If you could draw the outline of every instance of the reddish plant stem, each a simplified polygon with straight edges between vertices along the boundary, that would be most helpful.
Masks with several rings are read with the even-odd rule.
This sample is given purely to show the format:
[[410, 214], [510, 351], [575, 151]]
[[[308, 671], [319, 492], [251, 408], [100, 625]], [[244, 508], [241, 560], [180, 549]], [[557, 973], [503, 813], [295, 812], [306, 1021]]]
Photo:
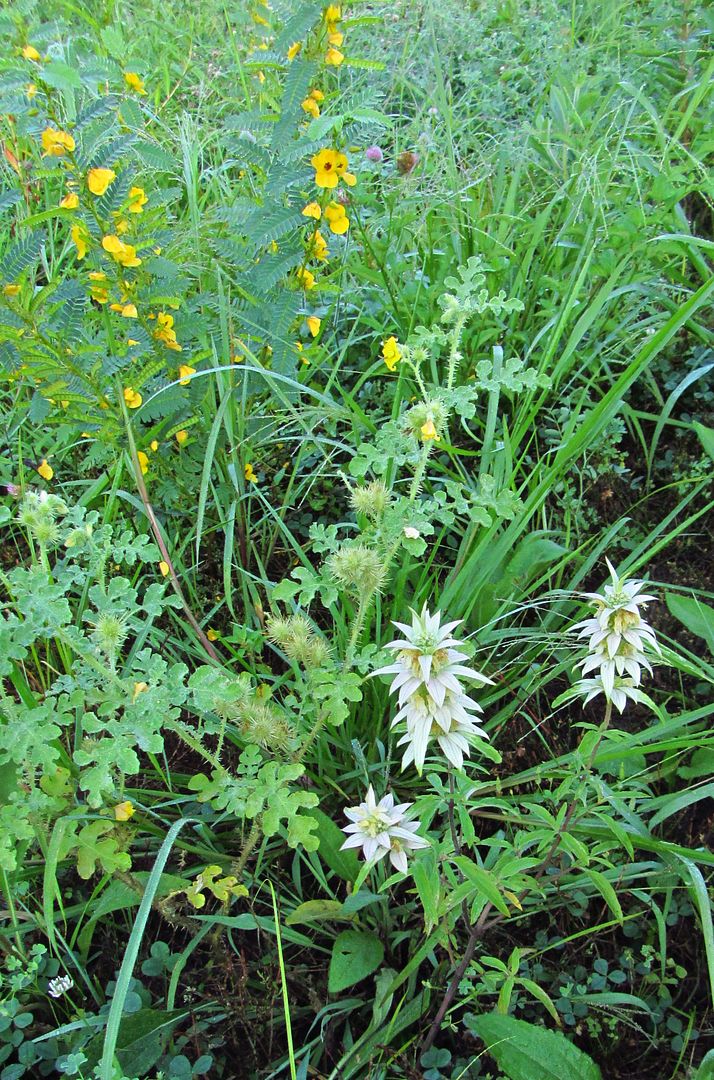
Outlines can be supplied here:
[[[445, 1016], [458, 990], [459, 985], [468, 967], [478, 942], [485, 932], [503, 921], [505, 917], [501, 912], [488, 922], [488, 916], [492, 907], [491, 903], [487, 902], [476, 923], [471, 930], [463, 956], [450, 981], [434, 1020], [420, 1048], [420, 1053], [425, 1053], [432, 1045], [439, 1032]], [[577, 806], [577, 798], [572, 797], [562, 822], [557, 831], [550, 848], [535, 874], [536, 880], [542, 878], [552, 863], [559, 847], [562, 837], [569, 827]], [[590, 753], [584, 769], [584, 779], [590, 773], [603, 738], [610, 722], [613, 705], [608, 700], [604, 719], [599, 736]], [[527, 891], [523, 891], [518, 899], [521, 900], [527, 895]]]

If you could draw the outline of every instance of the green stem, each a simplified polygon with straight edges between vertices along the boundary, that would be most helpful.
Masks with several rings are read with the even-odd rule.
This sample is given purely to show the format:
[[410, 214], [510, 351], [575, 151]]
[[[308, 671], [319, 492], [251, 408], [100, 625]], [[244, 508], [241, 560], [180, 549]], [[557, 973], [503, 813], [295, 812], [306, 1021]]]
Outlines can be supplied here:
[[245, 841], [239, 857], [233, 864], [232, 870], [234, 874], [239, 880], [243, 872], [249, 857], [260, 839], [261, 833], [260, 819], [257, 816], [253, 821], [249, 834]]
[[344, 670], [349, 670], [352, 665], [359, 636], [363, 628], [367, 613], [374, 594], [374, 589], [373, 591], [363, 594], [360, 598], [357, 611], [352, 628], [346, 651], [344, 665]]
[[316, 739], [325, 722], [326, 717], [322, 710], [318, 715], [303, 744], [297, 752], [292, 756], [292, 761], [296, 763], [301, 763], [308, 751]]
[[431, 443], [424, 443], [420, 460], [415, 471], [409, 491], [408, 500], [410, 504], [413, 504], [416, 498], [419, 493], [424, 476], [431, 450]]
[[6, 872], [3, 868], [0, 872], [2, 875], [2, 889], [6, 899], [14, 936], [19, 956], [25, 961], [28, 960], [23, 946], [19, 931], [19, 924], [11, 890], [8, 881]]
[[500, 382], [503, 360], [503, 349], [499, 346], [493, 346], [493, 366], [492, 373], [493, 387], [489, 394], [486, 422], [482, 445], [482, 450], [479, 468], [479, 479], [487, 473], [492, 451], [491, 449], [495, 432], [500, 396]]
[[459, 348], [461, 336], [465, 325], [470, 313], [467, 311], [460, 314], [454, 325], [452, 336], [452, 342], [448, 365], [447, 390], [452, 390], [460, 358], [459, 353]]

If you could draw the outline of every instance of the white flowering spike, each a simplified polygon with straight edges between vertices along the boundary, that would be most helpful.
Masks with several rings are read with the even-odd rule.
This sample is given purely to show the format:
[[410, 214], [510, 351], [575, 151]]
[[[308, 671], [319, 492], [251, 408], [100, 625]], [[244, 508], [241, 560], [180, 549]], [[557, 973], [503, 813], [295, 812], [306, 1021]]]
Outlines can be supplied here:
[[584, 676], [597, 671], [595, 677], [581, 680], [577, 685], [586, 703], [602, 693], [622, 714], [628, 699], [638, 700], [637, 690], [642, 680], [642, 667], [651, 673], [652, 669], [646, 654], [646, 650], [660, 651], [653, 629], [643, 618], [639, 609], [656, 598], [640, 591], [644, 583], [640, 581], [620, 579], [611, 563], [606, 560], [613, 582], [605, 586], [602, 593], [587, 593], [582, 595], [596, 608], [594, 615], [572, 627], [579, 637], [588, 639], [588, 655], [578, 663]]
[[464, 756], [469, 756], [470, 749], [469, 738], [476, 736], [487, 740], [488, 736], [477, 722], [477, 714], [483, 711], [478, 703], [465, 693], [460, 680], [465, 677], [486, 685], [493, 681], [463, 663], [469, 657], [458, 649], [460, 642], [450, 635], [462, 620], [441, 624], [441, 613], [430, 614], [425, 605], [419, 615], [412, 609], [412, 624], [393, 623], [405, 636], [385, 646], [398, 652], [394, 663], [377, 670], [373, 674], [394, 674], [389, 693], [397, 693], [399, 709], [392, 722], [392, 726], [406, 722], [406, 732], [397, 744], [407, 746], [402, 761], [402, 769], [413, 761], [420, 774], [423, 768], [430, 739], [434, 738], [449, 761], [457, 768], [462, 768]]
[[48, 995], [54, 998], [60, 998], [69, 990], [74, 986], [73, 980], [70, 976], [62, 975], [49, 980], [48, 985]]
[[399, 871], [407, 873], [407, 854], [414, 850], [429, 847], [429, 842], [416, 834], [419, 823], [407, 820], [405, 814], [413, 803], [394, 805], [394, 796], [388, 793], [377, 804], [371, 784], [367, 790], [365, 802], [354, 808], [345, 808], [344, 813], [351, 823], [342, 829], [349, 836], [340, 849], [362, 847], [365, 860], [376, 862], [388, 854], [392, 865]]

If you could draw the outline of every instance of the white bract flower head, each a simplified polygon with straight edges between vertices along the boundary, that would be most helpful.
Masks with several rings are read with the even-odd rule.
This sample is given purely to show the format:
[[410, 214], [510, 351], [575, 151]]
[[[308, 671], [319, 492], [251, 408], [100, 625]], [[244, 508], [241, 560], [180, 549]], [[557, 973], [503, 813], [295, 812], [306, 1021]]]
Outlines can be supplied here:
[[412, 851], [430, 846], [428, 841], [416, 834], [419, 822], [406, 820], [405, 814], [413, 803], [395, 805], [393, 795], [387, 794], [377, 804], [371, 784], [367, 791], [365, 801], [355, 808], [345, 808], [344, 813], [351, 823], [342, 829], [349, 836], [340, 849], [362, 847], [365, 860], [376, 862], [388, 854], [392, 865], [399, 871], [407, 873], [407, 854]]
[[573, 626], [579, 637], [588, 639], [588, 655], [578, 664], [584, 676], [596, 671], [595, 677], [580, 680], [578, 690], [585, 695], [585, 704], [601, 693], [622, 713], [628, 700], [639, 700], [637, 689], [641, 682], [643, 668], [651, 673], [652, 669], [646, 653], [649, 649], [660, 652], [653, 628], [643, 619], [639, 609], [656, 598], [641, 591], [644, 582], [635, 580], [620, 579], [611, 563], [606, 560], [613, 582], [605, 586], [602, 593], [587, 593], [582, 595], [596, 608], [593, 616]]
[[478, 725], [476, 715], [484, 710], [464, 690], [459, 678], [472, 679], [484, 685], [493, 681], [463, 663], [469, 657], [459, 649], [460, 642], [450, 635], [462, 620], [441, 624], [441, 613], [430, 614], [425, 605], [419, 615], [412, 609], [412, 624], [393, 623], [405, 636], [385, 646], [397, 652], [394, 663], [377, 670], [372, 675], [394, 674], [389, 693], [397, 693], [399, 709], [392, 722], [392, 727], [406, 721], [406, 732], [396, 745], [407, 747], [402, 760], [402, 770], [412, 761], [421, 775], [430, 739], [434, 738], [449, 761], [457, 768], [462, 768], [464, 756], [470, 756], [469, 739], [475, 736], [488, 740], [488, 734]]

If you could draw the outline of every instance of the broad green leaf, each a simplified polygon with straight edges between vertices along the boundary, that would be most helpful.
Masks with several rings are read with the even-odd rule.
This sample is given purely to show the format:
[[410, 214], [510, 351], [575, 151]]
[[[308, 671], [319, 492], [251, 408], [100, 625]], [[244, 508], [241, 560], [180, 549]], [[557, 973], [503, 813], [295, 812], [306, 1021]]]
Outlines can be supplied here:
[[712, 917], [711, 901], [705, 880], [699, 868], [693, 860], [678, 854], [677, 857], [687, 870], [687, 884], [692, 886], [690, 894], [698, 910], [708, 969], [710, 1001], [714, 1001], [714, 925]]
[[697, 598], [673, 593], [666, 593], [665, 598], [667, 606], [671, 614], [693, 633], [706, 641], [710, 651], [714, 655], [714, 608], [704, 603]]
[[610, 881], [599, 871], [592, 869], [585, 869], [584, 873], [590, 879], [602, 896], [610, 910], [618, 921], [622, 924], [624, 917], [623, 912], [615, 890]]
[[342, 902], [328, 899], [307, 901], [299, 905], [285, 920], [286, 925], [291, 926], [306, 923], [328, 921], [338, 919], [350, 921], [352, 917], [344, 914]]
[[382, 962], [384, 954], [384, 948], [381, 942], [373, 933], [367, 931], [347, 930], [339, 935], [334, 943], [328, 976], [328, 992], [338, 993], [362, 980], [374, 972]]
[[664, 803], [651, 818], [649, 824], [651, 829], [681, 810], [697, 802], [714, 797], [714, 782], [685, 791], [678, 795], [674, 794], [666, 799]]
[[708, 1052], [703, 1059], [697, 1071], [692, 1078], [692, 1080], [714, 1080], [714, 1049]]
[[540, 1026], [508, 1016], [492, 1013], [479, 1016], [469, 1014], [465, 1020], [466, 1026], [485, 1043], [489, 1054], [495, 1059], [499, 1067], [510, 1080], [602, 1080], [601, 1071], [592, 1059], [580, 1050], [563, 1035]]
[[505, 916], [509, 916], [511, 913], [496, 881], [491, 873], [478, 866], [471, 860], [462, 856], [454, 860], [468, 881], [475, 886], [474, 892], [482, 894], [485, 898]]
[[330, 817], [318, 808], [314, 808], [308, 813], [317, 823], [317, 828], [319, 839], [318, 853], [328, 867], [345, 881], [354, 882], [359, 872], [359, 860], [356, 853], [353, 849], [339, 850], [347, 837]]
[[435, 851], [432, 847], [414, 859], [411, 868], [412, 875], [424, 913], [425, 930], [428, 935], [438, 921], [438, 915], [440, 888], [440, 879]]
[[693, 426], [707, 454], [714, 460], [714, 429], [706, 426], [698, 422], [693, 422]]

